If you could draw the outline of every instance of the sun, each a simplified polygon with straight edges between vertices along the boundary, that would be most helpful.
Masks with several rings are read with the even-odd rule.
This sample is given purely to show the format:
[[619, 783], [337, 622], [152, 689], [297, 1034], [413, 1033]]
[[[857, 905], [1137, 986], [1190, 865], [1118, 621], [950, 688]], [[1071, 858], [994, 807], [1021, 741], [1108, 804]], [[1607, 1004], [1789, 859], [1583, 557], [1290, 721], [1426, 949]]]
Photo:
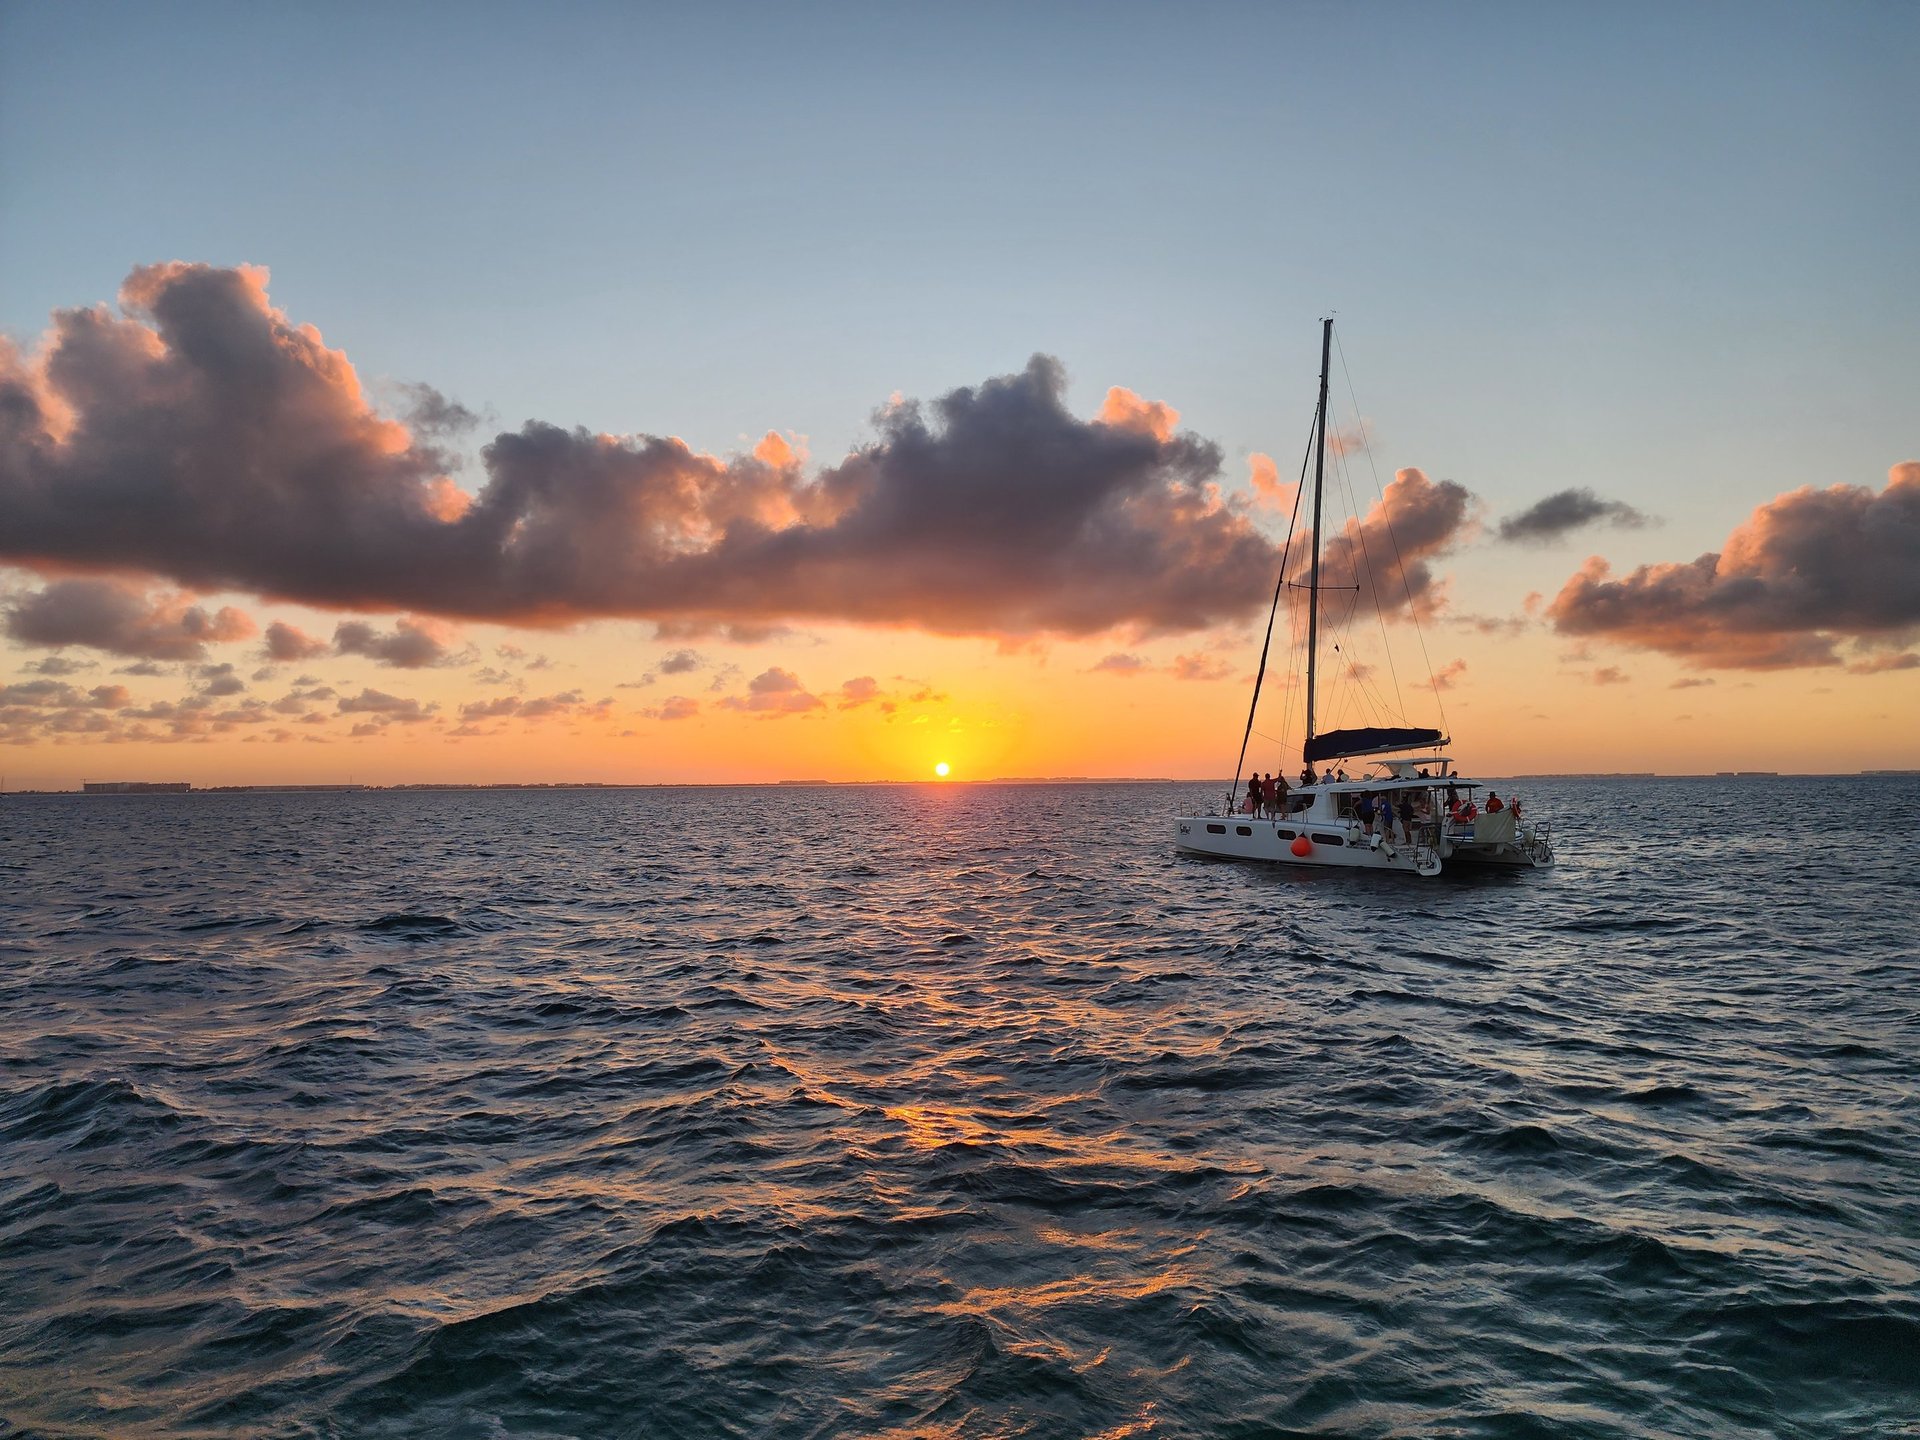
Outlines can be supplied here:
[[950, 773], [950, 765], [944, 760], [937, 763], [934, 767], [934, 772], [936, 776], [943, 779], [948, 777]]

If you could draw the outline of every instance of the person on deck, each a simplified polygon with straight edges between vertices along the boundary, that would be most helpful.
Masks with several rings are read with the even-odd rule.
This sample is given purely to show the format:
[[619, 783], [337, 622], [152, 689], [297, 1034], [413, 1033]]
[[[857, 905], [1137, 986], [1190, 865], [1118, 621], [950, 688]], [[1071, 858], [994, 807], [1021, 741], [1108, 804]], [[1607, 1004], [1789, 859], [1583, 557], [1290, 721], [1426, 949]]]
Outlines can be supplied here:
[[1497, 813], [1507, 808], [1496, 792], [1490, 791], [1485, 811], [1489, 814]]
[[1263, 802], [1262, 781], [1256, 771], [1248, 780], [1243, 812], [1250, 815], [1257, 815]]
[[1316, 783], [1314, 771], [1311, 765], [1307, 764], [1302, 768], [1300, 784], [1304, 787], [1311, 787]]
[[1270, 777], [1269, 792], [1269, 807], [1273, 818], [1282, 819], [1288, 814], [1290, 803], [1290, 789], [1284, 775]]
[[1331, 766], [1322, 768], [1319, 784], [1329, 784], [1334, 782], [1334, 774]]
[[1364, 833], [1371, 833], [1373, 827], [1375, 808], [1372, 796], [1364, 792], [1355, 798], [1352, 811], [1358, 819]]
[[1402, 830], [1409, 844], [1413, 843], [1415, 832], [1415, 813], [1413, 801], [1407, 792], [1403, 791], [1398, 800], [1398, 815]]

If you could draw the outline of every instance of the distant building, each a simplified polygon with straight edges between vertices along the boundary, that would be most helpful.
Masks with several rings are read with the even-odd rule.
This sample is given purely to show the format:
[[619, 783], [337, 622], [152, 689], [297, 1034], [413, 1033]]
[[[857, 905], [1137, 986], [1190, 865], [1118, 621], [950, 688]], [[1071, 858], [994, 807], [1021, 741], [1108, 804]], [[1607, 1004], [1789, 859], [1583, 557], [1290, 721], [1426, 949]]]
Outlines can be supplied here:
[[87, 794], [117, 794], [188, 793], [192, 786], [187, 782], [162, 782], [112, 781], [108, 782], [83, 782], [83, 792]]

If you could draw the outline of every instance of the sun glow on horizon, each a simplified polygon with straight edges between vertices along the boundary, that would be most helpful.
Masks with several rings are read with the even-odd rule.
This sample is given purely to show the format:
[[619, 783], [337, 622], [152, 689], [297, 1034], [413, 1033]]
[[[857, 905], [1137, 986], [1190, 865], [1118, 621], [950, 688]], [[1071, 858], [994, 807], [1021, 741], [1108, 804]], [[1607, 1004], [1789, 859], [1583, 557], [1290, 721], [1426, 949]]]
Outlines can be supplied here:
[[943, 779], [948, 778], [951, 766], [945, 760], [935, 763], [934, 772], [937, 777]]

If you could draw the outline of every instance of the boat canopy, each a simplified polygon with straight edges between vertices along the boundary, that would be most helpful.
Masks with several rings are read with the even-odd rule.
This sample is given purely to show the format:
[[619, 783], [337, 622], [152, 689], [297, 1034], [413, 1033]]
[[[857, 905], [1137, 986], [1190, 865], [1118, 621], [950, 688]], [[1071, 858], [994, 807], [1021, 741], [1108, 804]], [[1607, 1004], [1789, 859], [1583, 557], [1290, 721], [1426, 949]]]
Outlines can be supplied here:
[[1353, 729], [1330, 731], [1309, 738], [1305, 743], [1303, 758], [1306, 763], [1379, 754], [1412, 748], [1443, 747], [1449, 743], [1440, 730], [1412, 727], [1365, 727]]

